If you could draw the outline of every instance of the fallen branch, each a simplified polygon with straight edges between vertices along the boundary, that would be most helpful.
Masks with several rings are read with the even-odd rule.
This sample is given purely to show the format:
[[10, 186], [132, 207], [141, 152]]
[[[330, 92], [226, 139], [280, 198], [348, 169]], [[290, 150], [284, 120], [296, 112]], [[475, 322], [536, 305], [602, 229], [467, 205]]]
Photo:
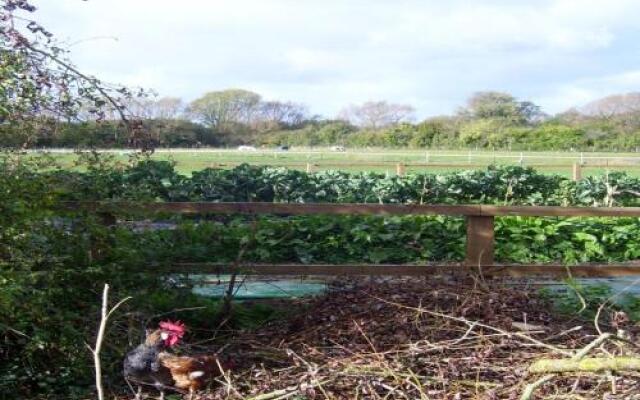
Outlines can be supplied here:
[[[535, 362], [529, 369], [529, 373], [545, 373], [547, 374], [535, 382], [526, 386], [519, 400], [529, 400], [537, 388], [555, 377], [557, 373], [564, 372], [592, 372], [611, 371], [611, 368], [606, 368], [598, 369], [597, 366], [601, 367], [605, 367], [607, 363], [602, 363], [595, 360], [615, 360], [612, 358], [593, 358], [583, 359], [587, 354], [607, 340], [613, 337], [610, 333], [603, 333], [576, 353], [569, 359], [542, 359]], [[638, 362], [638, 367], [640, 367], [640, 359], [632, 358]], [[626, 369], [629, 370], [638, 370], [636, 369]]]
[[580, 360], [568, 359], [542, 359], [538, 360], [531, 365], [529, 369], [529, 373], [552, 373], [575, 372], [593, 372], [616, 371], [640, 371], [640, 358], [636, 357], [595, 357], [591, 358], [584, 358]]

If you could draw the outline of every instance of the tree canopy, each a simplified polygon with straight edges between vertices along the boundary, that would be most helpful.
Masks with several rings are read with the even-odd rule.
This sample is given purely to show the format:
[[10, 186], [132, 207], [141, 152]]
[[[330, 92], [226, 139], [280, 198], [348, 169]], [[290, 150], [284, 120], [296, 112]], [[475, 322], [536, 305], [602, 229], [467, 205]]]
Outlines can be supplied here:
[[411, 122], [414, 118], [415, 110], [411, 105], [389, 103], [385, 101], [369, 101], [359, 105], [352, 105], [342, 110], [338, 118], [348, 121], [354, 125], [371, 129], [378, 129], [387, 127], [398, 124], [402, 122]]
[[257, 110], [262, 97], [258, 94], [247, 90], [239, 89], [228, 89], [226, 90], [209, 92], [192, 102], [189, 107], [190, 113], [196, 118], [201, 121], [206, 125], [216, 129], [225, 129], [229, 124], [236, 123], [249, 123]]
[[109, 113], [114, 113], [133, 130], [132, 141], [136, 140], [136, 124], [131, 124], [125, 101], [134, 97], [134, 93], [126, 87], [108, 84], [93, 76], [84, 73], [73, 64], [69, 57], [69, 51], [55, 39], [54, 35], [33, 18], [36, 8], [29, 0], [0, 0], [0, 123], [23, 126], [25, 144], [28, 144], [36, 130], [48, 127], [54, 122], [87, 119], [104, 120]]
[[484, 92], [477, 92], [468, 99], [465, 107], [461, 109], [460, 115], [474, 119], [498, 119], [509, 123], [518, 124], [523, 124], [535, 122], [543, 117], [540, 107], [529, 101], [519, 101], [513, 96], [507, 93], [490, 91]]

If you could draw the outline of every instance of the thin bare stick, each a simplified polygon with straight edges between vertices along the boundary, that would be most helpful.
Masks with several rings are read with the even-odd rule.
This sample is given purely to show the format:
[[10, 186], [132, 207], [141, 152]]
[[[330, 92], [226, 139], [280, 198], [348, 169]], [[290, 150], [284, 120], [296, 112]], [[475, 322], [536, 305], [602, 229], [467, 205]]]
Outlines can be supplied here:
[[108, 319], [117, 308], [121, 306], [124, 302], [128, 301], [131, 297], [127, 297], [119, 302], [110, 310], [108, 310], [108, 299], [109, 285], [105, 284], [103, 291], [102, 301], [101, 316], [96, 342], [94, 348], [89, 348], [92, 353], [94, 361], [96, 390], [97, 390], [98, 400], [104, 400], [104, 392], [102, 382], [102, 374], [100, 356], [101, 349]]
[[542, 385], [555, 377], [555, 374], [549, 374], [544, 376], [536, 381], [526, 386], [520, 398], [520, 400], [530, 400], [535, 390]]
[[256, 236], [258, 222], [254, 219], [252, 223], [251, 234], [246, 242], [241, 246], [235, 259], [231, 265], [231, 276], [224, 297], [221, 312], [221, 318], [223, 322], [218, 327], [222, 327], [228, 320], [231, 315], [231, 306], [235, 293], [234, 289], [236, 284], [237, 277], [240, 271], [240, 265], [245, 254], [249, 249], [250, 246], [254, 244]]
[[30, 338], [30, 336], [26, 334], [7, 325], [2, 323], [0, 323], [0, 327], [1, 327], [20, 336], [27, 337], [25, 338]]
[[223, 368], [217, 356], [215, 360], [218, 367], [222, 374], [223, 379], [224, 377], [224, 382], [218, 380], [218, 382], [222, 383], [226, 388], [227, 395], [228, 397], [231, 393], [232, 390], [235, 394], [239, 395], [239, 393], [233, 386], [233, 385], [230, 374], [230, 370]]
[[394, 305], [398, 307], [418, 311], [423, 313], [464, 323], [468, 326], [472, 326], [472, 325], [484, 328], [489, 329], [507, 336], [514, 336], [523, 339], [540, 347], [546, 348], [554, 352], [568, 356], [573, 356], [573, 352], [556, 347], [540, 341], [520, 332], [511, 332], [476, 321], [471, 321], [461, 317], [457, 317], [438, 312], [432, 311], [422, 308], [413, 307], [389, 301], [378, 297], [372, 296], [378, 300], [388, 304]]
[[40, 54], [72, 72], [77, 76], [89, 83], [92, 86], [111, 104], [118, 113], [121, 119], [125, 124], [129, 122], [127, 117], [123, 110], [124, 107], [120, 104], [108, 93], [106, 89], [102, 87], [97, 79], [84, 74], [70, 64], [64, 61], [55, 55], [46, 51], [37, 48], [26, 42], [22, 44], [30, 50], [36, 53]]
[[94, 360], [95, 374], [95, 379], [98, 398], [99, 400], [103, 400], [104, 396], [102, 382], [102, 377], [101, 364], [99, 356], [106, 327], [108, 296], [109, 285], [105, 284], [103, 292], [101, 318], [97, 337], [95, 347], [92, 351]]
[[571, 358], [574, 360], [579, 360], [583, 358], [592, 350], [610, 338], [613, 334], [607, 333], [602, 334], [579, 351]]

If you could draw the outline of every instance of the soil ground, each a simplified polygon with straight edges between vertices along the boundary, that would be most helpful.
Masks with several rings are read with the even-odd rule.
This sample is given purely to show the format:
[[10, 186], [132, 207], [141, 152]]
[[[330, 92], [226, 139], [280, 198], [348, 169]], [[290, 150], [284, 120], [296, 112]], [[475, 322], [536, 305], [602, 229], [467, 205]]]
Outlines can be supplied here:
[[[220, 352], [222, 358], [233, 361], [234, 368], [209, 389], [198, 394], [197, 399], [424, 399], [520, 399], [525, 387], [544, 376], [528, 372], [530, 365], [540, 358], [567, 359], [600, 336], [593, 322], [554, 314], [546, 301], [533, 292], [479, 279], [363, 279], [334, 284], [327, 295], [299, 300], [279, 301], [275, 304], [287, 309], [289, 315], [251, 332], [236, 332], [225, 339], [223, 348], [206, 348]], [[632, 372], [600, 374], [579, 372], [553, 375], [535, 390], [532, 399], [640, 399], [640, 374]], [[624, 340], [605, 341], [588, 353], [586, 357], [607, 356], [638, 356], [635, 338], [639, 330], [620, 315], [603, 316], [599, 320], [599, 329], [604, 332], [623, 333]], [[195, 346], [185, 351], [204, 351], [202, 346]]]

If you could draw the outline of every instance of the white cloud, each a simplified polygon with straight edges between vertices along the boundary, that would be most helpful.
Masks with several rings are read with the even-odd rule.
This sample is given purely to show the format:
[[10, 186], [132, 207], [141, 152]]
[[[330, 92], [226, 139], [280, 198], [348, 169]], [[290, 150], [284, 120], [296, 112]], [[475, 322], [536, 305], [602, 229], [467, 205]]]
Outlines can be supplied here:
[[585, 104], [601, 96], [597, 91], [579, 86], [569, 85], [562, 85], [555, 89], [550, 93], [544, 96], [534, 99], [534, 102], [541, 104], [545, 104], [547, 109], [550, 109], [556, 112], [561, 112], [577, 106]]
[[611, 88], [614, 88], [619, 91], [631, 88], [640, 88], [640, 69], [638, 69], [617, 74], [605, 77], [601, 82], [604, 85]]
[[295, 48], [285, 52], [285, 58], [290, 67], [295, 70], [301, 72], [318, 71], [320, 72], [339, 69], [341, 64], [342, 66], [349, 61], [341, 57], [341, 55], [327, 50], [319, 49]]
[[563, 111], [573, 107], [578, 107], [600, 98], [614, 94], [640, 91], [640, 69], [598, 77], [578, 80], [560, 86], [552, 92], [545, 96], [534, 99], [541, 104], [546, 104], [547, 107], [555, 111]]
[[627, 48], [638, 33], [636, 18], [640, 13], [640, 2], [633, 0], [537, 0], [525, 2], [512, 0], [439, 1], [393, 0], [191, 0], [178, 3], [166, 0], [65, 0], [39, 1], [44, 24], [61, 37], [74, 41], [98, 37], [103, 39], [81, 41], [73, 46], [73, 59], [84, 69], [110, 80], [155, 88], [162, 94], [182, 96], [191, 99], [208, 90], [238, 87], [259, 91], [267, 97], [306, 102], [312, 110], [330, 116], [349, 103], [377, 99], [413, 103], [421, 116], [451, 112], [473, 91], [489, 89], [507, 90], [521, 97], [537, 99], [548, 112], [560, 111], [571, 101], [579, 102], [603, 92], [605, 83], [620, 91], [638, 90], [632, 54], [638, 48]]

